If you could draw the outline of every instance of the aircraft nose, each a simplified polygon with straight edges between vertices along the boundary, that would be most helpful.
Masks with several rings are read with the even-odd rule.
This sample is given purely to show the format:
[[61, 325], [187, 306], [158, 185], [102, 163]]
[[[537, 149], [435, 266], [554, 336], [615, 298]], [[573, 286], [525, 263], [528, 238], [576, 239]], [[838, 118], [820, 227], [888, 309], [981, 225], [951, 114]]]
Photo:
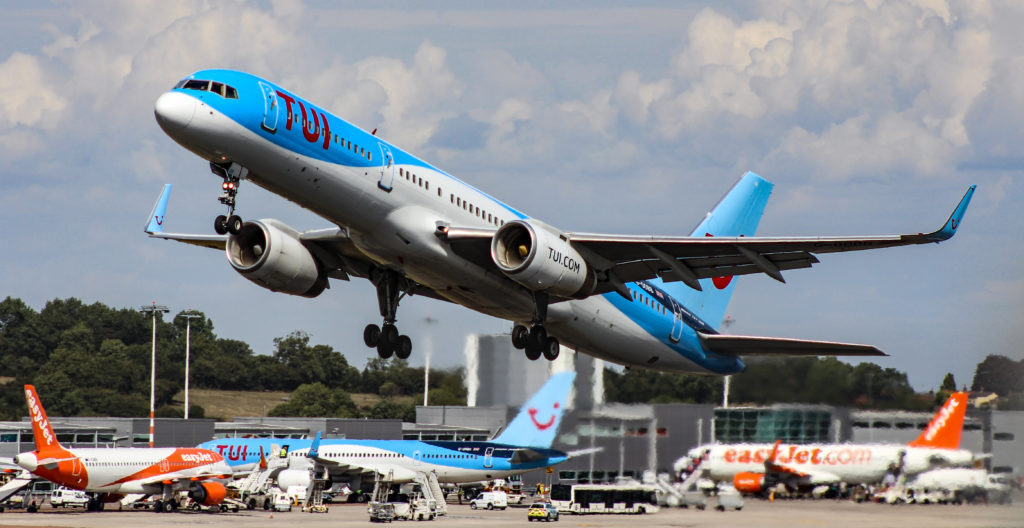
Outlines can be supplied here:
[[196, 99], [180, 92], [171, 91], [163, 94], [156, 100], [154, 112], [156, 119], [163, 130], [168, 134], [185, 129], [191, 122], [198, 104]]

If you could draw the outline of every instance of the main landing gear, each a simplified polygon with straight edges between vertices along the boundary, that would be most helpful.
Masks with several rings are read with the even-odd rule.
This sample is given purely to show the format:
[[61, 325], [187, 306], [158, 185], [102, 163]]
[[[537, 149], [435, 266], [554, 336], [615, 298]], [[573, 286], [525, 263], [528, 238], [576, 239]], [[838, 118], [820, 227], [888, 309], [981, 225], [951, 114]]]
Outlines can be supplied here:
[[218, 164], [211, 161], [210, 166], [212, 172], [220, 176], [223, 180], [222, 189], [223, 191], [218, 200], [229, 207], [228, 215], [220, 215], [215, 218], [214, 227], [216, 233], [222, 235], [229, 233], [237, 235], [243, 224], [241, 217], [235, 214], [236, 198], [241, 180], [246, 177], [248, 170], [237, 163], [233, 162], [229, 164]]
[[531, 361], [539, 359], [542, 354], [548, 361], [555, 360], [560, 354], [560, 344], [557, 338], [547, 335], [546, 329], [543, 324], [547, 314], [548, 297], [546, 293], [534, 293], [536, 308], [536, 313], [530, 328], [518, 324], [514, 326], [511, 335], [513, 346], [518, 349], [525, 350], [526, 357]]
[[394, 355], [400, 359], [405, 359], [410, 356], [412, 348], [411, 340], [408, 336], [400, 334], [395, 324], [398, 305], [401, 298], [408, 289], [408, 282], [396, 272], [391, 270], [375, 270], [371, 275], [371, 279], [376, 286], [380, 312], [384, 319], [383, 324], [380, 328], [375, 324], [370, 324], [365, 327], [363, 334], [364, 342], [368, 347], [377, 348], [378, 354], [381, 358], [386, 359]]

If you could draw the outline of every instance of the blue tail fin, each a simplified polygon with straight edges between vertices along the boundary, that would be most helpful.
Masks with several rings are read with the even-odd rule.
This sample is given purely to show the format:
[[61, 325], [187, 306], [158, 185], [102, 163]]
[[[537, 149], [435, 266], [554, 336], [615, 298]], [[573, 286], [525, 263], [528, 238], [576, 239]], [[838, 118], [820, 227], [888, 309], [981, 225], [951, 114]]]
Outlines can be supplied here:
[[538, 392], [527, 401], [506, 428], [493, 441], [499, 443], [527, 447], [550, 448], [553, 442], [563, 416], [572, 385], [576, 375], [574, 372], [564, 372], [553, 375]]
[[[690, 235], [697, 237], [708, 236], [723, 237], [754, 236], [774, 185], [752, 172], [747, 172], [706, 216]], [[707, 323], [717, 328], [724, 317], [736, 283], [736, 276], [700, 280], [703, 291], [697, 291], [679, 282], [663, 284], [661, 288], [665, 290]]]

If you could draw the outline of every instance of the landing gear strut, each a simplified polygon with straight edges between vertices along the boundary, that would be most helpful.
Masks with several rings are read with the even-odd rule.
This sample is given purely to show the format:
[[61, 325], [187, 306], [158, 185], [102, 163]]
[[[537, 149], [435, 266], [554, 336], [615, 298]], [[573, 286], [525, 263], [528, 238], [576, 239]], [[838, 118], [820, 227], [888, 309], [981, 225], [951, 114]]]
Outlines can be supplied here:
[[549, 361], [554, 360], [559, 356], [560, 344], [557, 338], [548, 335], [544, 323], [547, 314], [548, 294], [538, 291], [534, 296], [536, 307], [536, 312], [530, 328], [516, 324], [511, 332], [512, 343], [515, 348], [525, 350], [526, 358], [532, 361], [539, 359], [542, 354]]
[[406, 359], [411, 355], [412, 343], [408, 336], [400, 334], [395, 324], [398, 305], [400, 300], [405, 294], [403, 290], [408, 290], [407, 281], [396, 272], [391, 270], [375, 270], [371, 275], [371, 279], [376, 286], [380, 312], [384, 319], [381, 328], [374, 324], [370, 324], [366, 326], [363, 333], [364, 343], [371, 348], [376, 347], [380, 357], [386, 359], [394, 355], [400, 359]]
[[241, 217], [235, 214], [236, 198], [241, 180], [247, 176], [248, 170], [235, 162], [225, 165], [210, 162], [211, 172], [220, 176], [223, 180], [222, 189], [223, 191], [219, 198], [220, 202], [228, 206], [228, 215], [220, 215], [216, 217], [214, 224], [215, 232], [222, 235], [228, 233], [237, 234], [241, 228], [243, 223]]

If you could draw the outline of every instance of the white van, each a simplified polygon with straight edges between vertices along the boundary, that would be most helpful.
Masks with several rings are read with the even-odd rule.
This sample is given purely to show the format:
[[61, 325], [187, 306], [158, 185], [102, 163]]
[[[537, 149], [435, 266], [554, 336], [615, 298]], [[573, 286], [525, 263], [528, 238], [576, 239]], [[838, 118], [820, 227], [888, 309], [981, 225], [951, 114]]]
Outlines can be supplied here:
[[472, 509], [484, 508], [489, 510], [496, 509], [506, 509], [508, 505], [507, 494], [503, 491], [484, 491], [469, 503]]
[[88, 504], [89, 498], [85, 492], [77, 490], [73, 490], [61, 487], [57, 487], [51, 493], [50, 498], [50, 502], [53, 507], [81, 507], [85, 508]]

